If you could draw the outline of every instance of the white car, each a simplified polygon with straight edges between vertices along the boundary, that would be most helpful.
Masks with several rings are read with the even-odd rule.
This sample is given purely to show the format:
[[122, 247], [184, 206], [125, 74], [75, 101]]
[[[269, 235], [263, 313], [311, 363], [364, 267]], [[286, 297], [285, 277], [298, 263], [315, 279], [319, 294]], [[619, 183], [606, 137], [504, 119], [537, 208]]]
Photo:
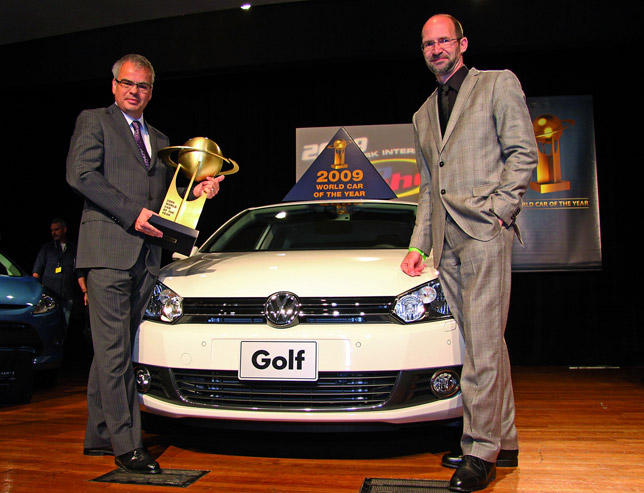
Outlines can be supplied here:
[[451, 315], [434, 269], [428, 267], [420, 277], [410, 278], [399, 269], [415, 223], [416, 204], [389, 201], [364, 201], [356, 203], [293, 202], [248, 209], [235, 216], [214, 233], [195, 254], [163, 268], [134, 345], [133, 360], [142, 409], [146, 414], [171, 417], [272, 422], [345, 423], [408, 423], [459, 418], [462, 414], [460, 379], [465, 344]]

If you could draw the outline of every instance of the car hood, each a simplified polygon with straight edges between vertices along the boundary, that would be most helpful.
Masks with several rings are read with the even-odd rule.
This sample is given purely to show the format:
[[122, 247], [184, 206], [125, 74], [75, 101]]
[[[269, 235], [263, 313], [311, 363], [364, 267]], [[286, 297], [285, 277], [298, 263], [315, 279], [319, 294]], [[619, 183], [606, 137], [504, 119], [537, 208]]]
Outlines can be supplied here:
[[197, 254], [187, 259], [175, 262], [162, 270], [159, 280], [183, 297], [265, 297], [279, 291], [289, 291], [301, 296], [384, 296], [397, 295], [436, 277], [433, 269], [429, 268], [419, 277], [411, 278], [401, 271], [400, 264], [407, 251], [403, 249], [381, 250], [295, 251]]
[[34, 305], [38, 303], [42, 290], [42, 285], [34, 278], [30, 276], [16, 277], [4, 276], [0, 276], [0, 305]]

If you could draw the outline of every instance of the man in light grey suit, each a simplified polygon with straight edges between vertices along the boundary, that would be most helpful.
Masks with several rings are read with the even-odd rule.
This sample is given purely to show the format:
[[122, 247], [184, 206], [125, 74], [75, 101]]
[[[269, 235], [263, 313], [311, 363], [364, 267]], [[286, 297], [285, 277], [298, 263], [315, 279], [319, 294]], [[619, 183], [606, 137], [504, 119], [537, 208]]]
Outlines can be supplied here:
[[422, 49], [427, 66], [436, 76], [439, 86], [413, 117], [416, 145], [416, 155], [421, 181], [417, 219], [409, 250], [400, 267], [407, 275], [414, 276], [423, 271], [425, 257], [433, 250], [433, 265], [437, 270], [451, 310], [462, 332], [467, 347], [461, 378], [464, 413], [461, 443], [462, 453], [445, 454], [442, 465], [457, 468], [449, 484], [452, 491], [474, 491], [482, 489], [495, 479], [497, 466], [516, 466], [518, 462], [518, 444], [514, 418], [514, 403], [508, 354], [504, 338], [510, 295], [512, 245], [515, 234], [520, 237], [516, 219], [521, 209], [521, 200], [537, 162], [536, 142], [521, 86], [515, 75], [508, 71], [478, 71], [464, 66], [463, 53], [467, 50], [468, 42], [458, 21], [450, 15], [440, 14], [429, 18], [422, 30]]
[[[159, 464], [149, 455], [142, 442], [139, 407], [131, 359], [131, 343], [140, 323], [160, 268], [161, 248], [146, 242], [146, 236], [161, 237], [162, 233], [147, 221], [161, 206], [172, 177], [172, 170], [157, 158], [157, 151], [169, 145], [169, 138], [143, 120], [143, 111], [151, 99], [154, 80], [154, 69], [148, 60], [140, 55], [126, 55], [114, 64], [112, 86], [115, 102], [111, 107], [82, 111], [77, 120], [67, 160], [67, 181], [85, 200], [80, 229], [76, 266], [87, 271], [88, 298], [94, 354], [88, 382], [88, 418], [84, 446], [85, 455], [115, 455], [116, 465], [130, 472], [154, 474], [160, 472]], [[196, 198], [205, 192], [211, 199], [218, 191], [220, 178], [207, 178], [192, 189]]]

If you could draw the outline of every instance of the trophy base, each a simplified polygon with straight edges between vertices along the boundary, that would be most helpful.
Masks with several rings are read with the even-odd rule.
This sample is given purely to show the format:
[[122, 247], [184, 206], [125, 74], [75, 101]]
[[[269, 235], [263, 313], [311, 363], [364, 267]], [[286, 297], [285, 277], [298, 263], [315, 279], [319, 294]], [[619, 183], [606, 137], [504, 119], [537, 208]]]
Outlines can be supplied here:
[[149, 218], [149, 223], [163, 232], [163, 237], [159, 238], [153, 237], [147, 237], [147, 241], [153, 244], [161, 246], [162, 248], [188, 256], [190, 255], [198, 237], [198, 230], [193, 229], [178, 223], [171, 221], [160, 216], [155, 215]]
[[553, 192], [570, 190], [570, 181], [560, 181], [562, 182], [550, 183], [546, 183], [530, 182], [530, 188], [540, 193], [548, 193]]

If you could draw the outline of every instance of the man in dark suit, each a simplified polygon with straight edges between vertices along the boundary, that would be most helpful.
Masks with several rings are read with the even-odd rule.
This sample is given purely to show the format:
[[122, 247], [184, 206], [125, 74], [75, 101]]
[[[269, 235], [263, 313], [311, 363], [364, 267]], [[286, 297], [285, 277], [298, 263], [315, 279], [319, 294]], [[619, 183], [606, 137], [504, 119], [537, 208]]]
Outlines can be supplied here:
[[[160, 473], [159, 464], [150, 457], [142, 442], [139, 406], [131, 360], [132, 341], [140, 323], [160, 268], [161, 248], [146, 242], [146, 236], [161, 237], [162, 233], [147, 221], [160, 208], [172, 178], [172, 170], [156, 157], [158, 150], [169, 145], [169, 138], [143, 120], [143, 112], [152, 97], [155, 71], [149, 61], [141, 55], [126, 55], [113, 65], [112, 91], [116, 102], [111, 107], [82, 111], [77, 120], [67, 160], [67, 180], [71, 187], [85, 198], [78, 243], [77, 268], [87, 271], [86, 278], [94, 354], [88, 382], [88, 418], [84, 446], [85, 455], [115, 455], [116, 464], [129, 472]], [[209, 199], [218, 192], [220, 179], [211, 177], [200, 182], [192, 191], [195, 198], [206, 192]]]
[[432, 251], [433, 260], [451, 310], [463, 334], [466, 350], [461, 379], [464, 416], [461, 443], [462, 453], [448, 453], [443, 458], [443, 466], [457, 468], [449, 484], [452, 491], [475, 491], [485, 488], [496, 476], [496, 466], [516, 466], [518, 462], [518, 444], [514, 418], [514, 404], [508, 355], [504, 334], [509, 306], [512, 244], [515, 234], [519, 236], [516, 218], [521, 208], [521, 200], [537, 162], [536, 142], [521, 86], [515, 75], [508, 71], [480, 71], [466, 68], [462, 60], [469, 43], [459, 22], [449, 15], [440, 14], [428, 19], [422, 30], [422, 49], [427, 66], [436, 76], [439, 86], [415, 114], [413, 119], [416, 143], [416, 157], [421, 179], [417, 219], [409, 250], [401, 265], [402, 270], [410, 276], [418, 275], [424, 268], [425, 256]]

